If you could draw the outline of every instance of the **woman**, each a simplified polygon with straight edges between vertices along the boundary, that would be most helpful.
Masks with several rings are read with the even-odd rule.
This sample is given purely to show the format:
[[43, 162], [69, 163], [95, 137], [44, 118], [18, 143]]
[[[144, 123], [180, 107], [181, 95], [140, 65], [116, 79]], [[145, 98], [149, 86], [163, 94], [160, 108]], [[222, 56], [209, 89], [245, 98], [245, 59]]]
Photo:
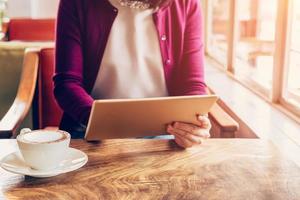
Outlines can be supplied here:
[[[61, 0], [59, 8], [57, 23], [56, 54], [56, 73], [54, 77], [55, 88], [54, 93], [58, 103], [65, 112], [61, 122], [61, 129], [74, 133], [85, 129], [94, 99], [133, 98], [184, 95], [194, 95], [205, 94], [205, 88], [203, 66], [203, 56], [202, 17], [198, 0]], [[199, 124], [190, 124], [182, 122], [177, 122], [168, 126], [166, 131], [170, 134], [175, 136], [176, 143], [185, 148], [201, 143], [201, 138], [209, 136], [210, 122], [206, 116], [197, 116]]]

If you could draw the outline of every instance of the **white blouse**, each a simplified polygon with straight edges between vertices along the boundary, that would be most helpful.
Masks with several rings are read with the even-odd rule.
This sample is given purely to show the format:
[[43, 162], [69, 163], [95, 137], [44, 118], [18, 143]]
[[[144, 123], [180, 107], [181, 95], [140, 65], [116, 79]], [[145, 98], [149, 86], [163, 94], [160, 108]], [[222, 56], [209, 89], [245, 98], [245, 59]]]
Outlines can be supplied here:
[[111, 4], [118, 9], [118, 14], [114, 22], [109, 36], [95, 84], [92, 91], [92, 97], [95, 99], [107, 99], [130, 98], [138, 98], [153, 97], [168, 96], [165, 80], [162, 58], [159, 43], [158, 33], [155, 26], [152, 15], [154, 11], [153, 9], [139, 10], [121, 6], [117, 0], [110, 0]]

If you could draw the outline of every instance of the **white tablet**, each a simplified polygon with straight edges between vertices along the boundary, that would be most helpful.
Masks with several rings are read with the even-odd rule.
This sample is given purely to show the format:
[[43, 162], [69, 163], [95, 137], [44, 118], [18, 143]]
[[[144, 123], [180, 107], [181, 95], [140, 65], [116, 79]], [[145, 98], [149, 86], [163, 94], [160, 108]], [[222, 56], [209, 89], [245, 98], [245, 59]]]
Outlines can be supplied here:
[[198, 95], [196, 96], [187, 96], [167, 97], [155, 98], [131, 99], [96, 100], [93, 104], [86, 132], [85, 137], [86, 141], [95, 141], [104, 139], [123, 138], [132, 138], [148, 136], [155, 136], [165, 134], [166, 125], [177, 121], [179, 122], [196, 123], [196, 116], [200, 114], [207, 114], [212, 106], [217, 101], [218, 97], [214, 95]]

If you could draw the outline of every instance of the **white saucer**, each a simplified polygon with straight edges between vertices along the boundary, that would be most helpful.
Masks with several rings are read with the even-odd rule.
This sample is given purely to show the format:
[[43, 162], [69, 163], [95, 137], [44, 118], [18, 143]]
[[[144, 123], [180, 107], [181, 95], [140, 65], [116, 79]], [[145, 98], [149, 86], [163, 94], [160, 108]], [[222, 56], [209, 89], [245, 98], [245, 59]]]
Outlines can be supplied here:
[[69, 150], [65, 160], [60, 163], [58, 167], [52, 170], [44, 170], [46, 171], [36, 170], [31, 168], [24, 162], [23, 158], [20, 153], [21, 152], [15, 152], [8, 155], [3, 158], [0, 162], [0, 166], [5, 170], [13, 173], [35, 177], [51, 177], [56, 176], [60, 174], [65, 173], [76, 170], [83, 166], [87, 163], [88, 159], [87, 155], [83, 152], [77, 149], [71, 148], [69, 148]]

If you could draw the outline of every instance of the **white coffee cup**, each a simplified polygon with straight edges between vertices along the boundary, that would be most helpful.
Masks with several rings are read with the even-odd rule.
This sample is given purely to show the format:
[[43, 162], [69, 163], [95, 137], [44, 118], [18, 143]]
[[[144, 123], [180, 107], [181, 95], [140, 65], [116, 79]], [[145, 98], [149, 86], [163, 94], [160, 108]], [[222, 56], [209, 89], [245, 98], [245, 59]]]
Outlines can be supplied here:
[[17, 142], [18, 146], [26, 164], [32, 168], [38, 170], [50, 170], [58, 167], [60, 163], [64, 160], [68, 150], [70, 142], [70, 134], [64, 131], [57, 130], [35, 130], [33, 131], [29, 129], [22, 129], [20, 135], [17, 136]]

